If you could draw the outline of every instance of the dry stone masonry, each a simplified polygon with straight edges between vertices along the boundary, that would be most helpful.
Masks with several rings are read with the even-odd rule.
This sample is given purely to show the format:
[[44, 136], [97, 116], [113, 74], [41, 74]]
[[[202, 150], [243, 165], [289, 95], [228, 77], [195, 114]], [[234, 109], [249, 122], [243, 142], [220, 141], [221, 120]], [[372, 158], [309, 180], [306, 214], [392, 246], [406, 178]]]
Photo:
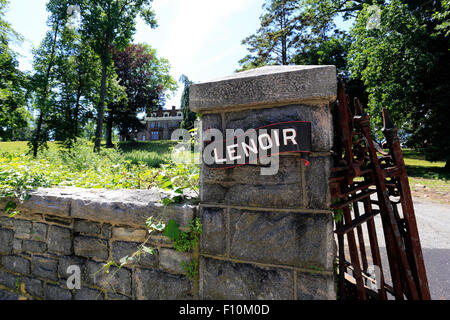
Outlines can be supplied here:
[[217, 129], [225, 133], [226, 129], [254, 129], [276, 123], [291, 121], [308, 121], [312, 123], [312, 152], [308, 168], [297, 154], [280, 155], [278, 174], [270, 176], [262, 176], [258, 165], [250, 165], [220, 170], [215, 170], [205, 164], [201, 164], [200, 216], [204, 227], [200, 250], [200, 272], [199, 295], [201, 299], [336, 299], [333, 266], [335, 255], [335, 244], [333, 238], [333, 223], [328, 182], [333, 134], [331, 108], [336, 99], [336, 70], [334, 66], [271, 66], [240, 73], [214, 81], [193, 85], [190, 90], [190, 105], [192, 110], [202, 114], [202, 130]]

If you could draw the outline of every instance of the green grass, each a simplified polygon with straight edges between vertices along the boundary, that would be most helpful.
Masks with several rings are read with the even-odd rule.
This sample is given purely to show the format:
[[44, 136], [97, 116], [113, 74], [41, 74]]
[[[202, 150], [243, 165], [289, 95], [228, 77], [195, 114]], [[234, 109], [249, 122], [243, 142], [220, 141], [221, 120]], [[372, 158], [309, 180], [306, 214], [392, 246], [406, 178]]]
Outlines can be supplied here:
[[[171, 149], [176, 143], [172, 141], [150, 141], [148, 142], [122, 142], [118, 144], [119, 150], [123, 153], [125, 160], [131, 161], [134, 165], [142, 162], [150, 167], [160, 167], [161, 164], [166, 163], [171, 159]], [[28, 148], [27, 142], [0, 142], [0, 154], [22, 155], [28, 153], [29, 149]], [[49, 142], [49, 151], [57, 151], [60, 145], [56, 142]], [[89, 143], [93, 147], [93, 143]]]
[[407, 172], [409, 177], [416, 178], [430, 179], [439, 180], [443, 180], [445, 181], [450, 180], [450, 173], [444, 171], [445, 163], [444, 161], [431, 162], [426, 160], [424, 156], [418, 152], [410, 149], [404, 149], [403, 154], [406, 166]]
[[102, 148], [100, 153], [93, 153], [93, 144], [88, 141], [79, 140], [70, 153], [59, 149], [57, 144], [52, 144], [48, 150], [39, 154], [38, 159], [33, 159], [31, 155], [23, 155], [27, 151], [26, 143], [9, 143], [0, 145], [0, 198], [12, 196], [25, 198], [27, 191], [40, 187], [69, 186], [88, 188], [126, 189], [146, 189], [150, 187], [159, 187], [165, 189], [181, 190], [186, 187], [186, 181], [190, 181], [188, 187], [194, 188], [197, 184], [198, 166], [170, 164], [159, 165], [170, 160], [172, 142], [162, 142], [127, 144], [122, 145], [123, 150]]
[[125, 159], [132, 162], [133, 164], [137, 164], [138, 162], [142, 162], [151, 167], [159, 167], [161, 164], [166, 163], [171, 159], [171, 153], [172, 147], [177, 143], [172, 141], [151, 141], [147, 142], [123, 142], [119, 144], [119, 148], [124, 154]]
[[[15, 155], [19, 155], [26, 154], [29, 150], [28, 146], [28, 142], [24, 141], [18, 141], [16, 142], [0, 142], [0, 153], [7, 153]], [[48, 145], [50, 149], [54, 149], [58, 148], [58, 144], [55, 142], [49, 142]]]
[[450, 174], [444, 170], [445, 162], [441, 161], [434, 162], [426, 161], [424, 155], [414, 150], [408, 149], [404, 149], [403, 152], [405, 163], [409, 179], [410, 185], [412, 189], [421, 190], [420, 188], [416, 188], [416, 185], [421, 185], [425, 186], [436, 194], [439, 199], [443, 195], [450, 194]]

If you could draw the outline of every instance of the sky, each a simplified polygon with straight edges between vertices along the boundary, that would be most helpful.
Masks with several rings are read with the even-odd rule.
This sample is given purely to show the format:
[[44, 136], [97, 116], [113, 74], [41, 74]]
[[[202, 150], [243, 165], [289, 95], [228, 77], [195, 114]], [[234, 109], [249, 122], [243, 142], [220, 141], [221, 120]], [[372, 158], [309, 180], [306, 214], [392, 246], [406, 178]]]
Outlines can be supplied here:
[[[232, 74], [239, 66], [238, 61], [247, 54], [246, 48], [241, 43], [243, 39], [252, 34], [257, 30], [264, 0], [154, 0], [153, 5], [159, 25], [157, 29], [151, 29], [139, 18], [137, 22], [137, 29], [134, 39], [134, 43], [146, 43], [157, 49], [157, 56], [167, 58], [171, 65], [171, 76], [178, 81], [182, 74], [186, 75], [192, 82], [202, 82]], [[46, 0], [11, 0], [5, 17], [14, 29], [24, 37], [24, 42], [13, 47], [21, 55], [19, 61], [21, 70], [28, 71], [32, 69], [32, 48], [36, 48], [44, 37], [47, 30], [46, 22], [48, 14], [46, 10]], [[166, 108], [173, 106], [179, 107], [183, 87], [180, 83], [180, 89], [170, 97], [166, 104]]]

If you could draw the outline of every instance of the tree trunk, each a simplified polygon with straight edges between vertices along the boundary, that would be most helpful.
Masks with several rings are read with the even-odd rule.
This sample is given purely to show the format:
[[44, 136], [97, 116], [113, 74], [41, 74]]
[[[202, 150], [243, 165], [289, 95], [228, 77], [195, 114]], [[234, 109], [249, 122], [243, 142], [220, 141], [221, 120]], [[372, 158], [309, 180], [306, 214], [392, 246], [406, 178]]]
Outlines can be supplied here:
[[104, 110], [104, 105], [106, 89], [107, 67], [107, 57], [103, 57], [102, 60], [102, 74], [100, 94], [100, 99], [98, 107], [97, 124], [95, 140], [94, 152], [100, 152], [101, 146], [101, 142], [103, 130]]
[[35, 135], [35, 139], [34, 139], [32, 144], [33, 146], [33, 158], [35, 158], [37, 157], [40, 141], [40, 137], [42, 129], [43, 118], [43, 114], [41, 109], [38, 120]]
[[75, 140], [78, 136], [78, 130], [79, 126], [78, 122], [79, 114], [80, 103], [81, 93], [81, 87], [78, 88], [76, 103], [76, 106], [74, 111], [73, 128], [73, 133]]
[[49, 86], [51, 74], [51, 70], [54, 63], [54, 59], [56, 48], [57, 37], [59, 32], [59, 23], [57, 23], [55, 27], [55, 31], [52, 44], [52, 49], [51, 54], [47, 68], [46, 73], [44, 93], [43, 97], [44, 105], [45, 106], [41, 106], [40, 112], [36, 128], [35, 134], [35, 138], [32, 143], [33, 151], [33, 157], [36, 158], [41, 142], [42, 128], [45, 109], [47, 108], [46, 103], [47, 105], [47, 99], [49, 92]]
[[113, 123], [113, 119], [112, 114], [109, 114], [106, 125], [106, 148], [113, 148], [114, 146], [112, 142], [112, 135]]

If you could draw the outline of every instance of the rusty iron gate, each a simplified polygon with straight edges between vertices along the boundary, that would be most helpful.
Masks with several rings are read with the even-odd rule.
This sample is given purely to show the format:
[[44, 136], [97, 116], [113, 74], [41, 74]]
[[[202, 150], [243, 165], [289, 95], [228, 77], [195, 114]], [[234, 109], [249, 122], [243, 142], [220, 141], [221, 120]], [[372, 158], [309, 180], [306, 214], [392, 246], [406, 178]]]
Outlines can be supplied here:
[[[430, 299], [430, 295], [411, 194], [397, 130], [390, 119], [387, 111], [383, 108], [383, 131], [389, 152], [385, 152], [373, 140], [370, 128], [370, 118], [356, 97], [352, 104], [349, 97], [345, 92], [344, 84], [339, 81], [338, 92], [338, 103], [334, 113], [335, 131], [335, 140], [333, 154], [334, 165], [329, 181], [336, 221], [335, 233], [338, 241], [338, 259], [337, 263], [338, 283], [338, 294], [340, 299], [354, 299], [365, 300], [369, 299], [426, 300]], [[386, 247], [387, 265], [383, 265], [382, 257], [376, 231], [383, 233]], [[382, 230], [376, 229], [375, 218], [378, 214], [381, 219]], [[367, 228], [367, 233], [362, 229], [365, 224]], [[369, 239], [364, 239], [365, 234]]]

